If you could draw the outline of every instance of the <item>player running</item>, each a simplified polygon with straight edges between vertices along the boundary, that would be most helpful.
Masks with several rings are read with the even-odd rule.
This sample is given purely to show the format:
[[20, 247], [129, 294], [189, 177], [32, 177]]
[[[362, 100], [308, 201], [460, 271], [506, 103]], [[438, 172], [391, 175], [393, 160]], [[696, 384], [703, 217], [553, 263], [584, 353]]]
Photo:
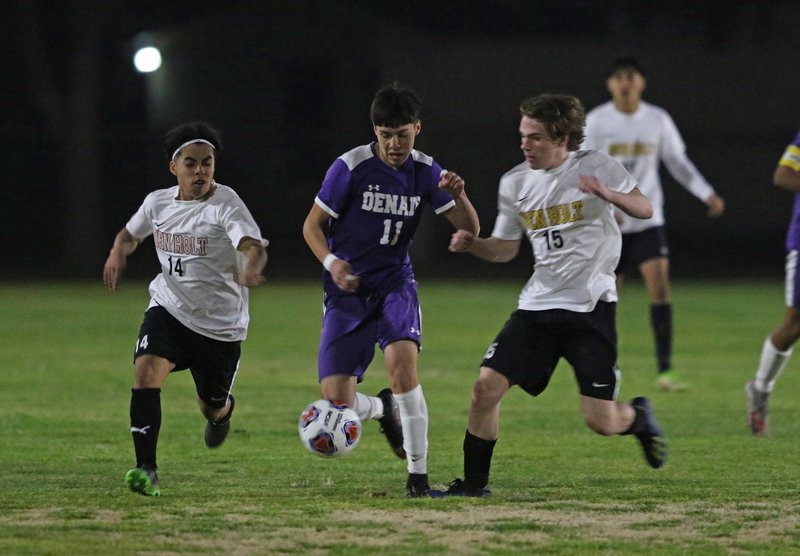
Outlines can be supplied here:
[[170, 171], [177, 179], [177, 185], [150, 193], [138, 210], [116, 236], [103, 271], [104, 283], [114, 291], [126, 267], [126, 259], [151, 234], [162, 270], [149, 285], [151, 298], [134, 349], [135, 374], [130, 406], [130, 420], [137, 466], [126, 473], [125, 482], [132, 491], [151, 496], [160, 496], [156, 455], [161, 419], [160, 389], [170, 372], [190, 369], [196, 388], [200, 410], [207, 420], [204, 438], [207, 447], [214, 448], [222, 444], [229, 432], [234, 403], [231, 389], [239, 366], [241, 342], [245, 339], [249, 323], [248, 289], [264, 282], [262, 274], [267, 258], [265, 248], [267, 244], [249, 211], [234, 190], [213, 180], [221, 144], [217, 131], [203, 121], [180, 125], [166, 134], [165, 145]]
[[[453, 172], [445, 172], [434, 159], [413, 148], [420, 129], [421, 100], [411, 89], [395, 84], [381, 88], [373, 99], [370, 112], [376, 141], [344, 153], [330, 166], [303, 227], [304, 238], [324, 268], [324, 310], [318, 362], [321, 397], [352, 405], [362, 420], [378, 418], [395, 454], [407, 460], [408, 476], [406, 486], [407, 497], [428, 497], [427, 451], [428, 411], [416, 367], [422, 332], [417, 286], [408, 253], [425, 205], [430, 204], [436, 214], [443, 215], [456, 227], [479, 233], [478, 217], [464, 190], [464, 180]], [[355, 391], [373, 357], [376, 342], [384, 353], [391, 389], [384, 390], [375, 398]]]
[[633, 218], [646, 219], [654, 213], [651, 205], [622, 165], [602, 151], [577, 151], [583, 137], [584, 108], [576, 97], [547, 94], [525, 100], [520, 107], [521, 147], [525, 160], [501, 177], [498, 196], [499, 211], [491, 237], [479, 238], [472, 231], [458, 230], [452, 237], [450, 251], [467, 252], [489, 262], [508, 262], [517, 255], [524, 234], [532, 244], [535, 261], [533, 274], [519, 296], [518, 306], [488, 349], [472, 392], [472, 399], [464, 443], [464, 479], [456, 479], [444, 494], [460, 496], [486, 496], [493, 451], [498, 438], [500, 401], [511, 386], [518, 385], [529, 394], [536, 397], [545, 390], [560, 358], [566, 359], [573, 368], [579, 389], [581, 410], [588, 428], [602, 435], [635, 435], [641, 444], [648, 464], [656, 469], [664, 464], [668, 449], [646, 398], [638, 397], [627, 403], [616, 401], [621, 379], [617, 359], [615, 267], [620, 257], [621, 236], [613, 214], [615, 207]]

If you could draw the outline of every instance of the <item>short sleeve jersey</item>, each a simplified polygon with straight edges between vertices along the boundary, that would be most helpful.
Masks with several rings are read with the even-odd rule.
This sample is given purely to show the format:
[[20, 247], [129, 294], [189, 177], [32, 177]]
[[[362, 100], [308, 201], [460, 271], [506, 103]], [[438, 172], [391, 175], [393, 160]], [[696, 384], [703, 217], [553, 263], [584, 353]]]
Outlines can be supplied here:
[[678, 160], [685, 175], [675, 176], [687, 190], [703, 201], [715, 192], [685, 155], [686, 146], [671, 116], [663, 108], [641, 101], [638, 108], [632, 115], [617, 109], [612, 102], [607, 102], [591, 110], [587, 115], [583, 148], [603, 150], [620, 162], [637, 181], [642, 192], [651, 202], [654, 213], [651, 219], [641, 220], [619, 213], [621, 230], [625, 233], [639, 232], [665, 223], [663, 207], [664, 202], [663, 191], [659, 175], [659, 161]]
[[[800, 193], [795, 193], [792, 216], [786, 239], [786, 246], [787, 250], [800, 250]], [[787, 146], [778, 164], [787, 167], [795, 171], [800, 172], [800, 133], [798, 133], [793, 142]]]
[[[386, 292], [401, 282], [414, 279], [409, 251], [425, 205], [430, 204], [437, 215], [455, 206], [453, 197], [437, 188], [442, 168], [430, 157], [415, 149], [400, 168], [394, 169], [383, 162], [375, 153], [375, 142], [355, 148], [337, 158], [329, 168], [315, 200], [316, 204], [329, 215], [328, 246], [332, 253], [351, 264], [356, 275], [360, 277], [362, 291]], [[332, 281], [330, 272], [324, 271], [324, 285], [326, 293], [333, 295], [352, 295], [338, 289]]]
[[267, 245], [251, 214], [234, 190], [221, 184], [215, 184], [213, 194], [203, 200], [178, 201], [179, 187], [175, 186], [150, 193], [125, 227], [139, 241], [152, 234], [162, 271], [150, 284], [151, 305], [161, 305], [186, 327], [205, 336], [223, 341], [239, 341], [245, 339], [249, 322], [248, 299], [248, 288], [237, 284], [238, 270], [246, 257], [236, 249], [244, 236], [256, 239]]
[[564, 164], [550, 170], [534, 170], [526, 162], [516, 166], [501, 178], [498, 197], [498, 214], [492, 236], [508, 240], [520, 239], [524, 233], [531, 243], [535, 260], [533, 273], [519, 296], [519, 309], [530, 310], [564, 309], [579, 312], [591, 312], [598, 301], [617, 301], [614, 270], [620, 257], [621, 234], [614, 216], [614, 206], [598, 197], [579, 191], [579, 175], [593, 175], [612, 190], [627, 194], [638, 185], [620, 163], [601, 151], [571, 151]]

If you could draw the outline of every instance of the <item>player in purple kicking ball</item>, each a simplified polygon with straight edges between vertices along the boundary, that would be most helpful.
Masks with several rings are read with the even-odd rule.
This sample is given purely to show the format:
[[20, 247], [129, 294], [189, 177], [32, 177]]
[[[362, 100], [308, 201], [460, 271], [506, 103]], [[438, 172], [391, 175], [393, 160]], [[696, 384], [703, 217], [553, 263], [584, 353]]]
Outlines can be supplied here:
[[[318, 363], [321, 396], [353, 406], [361, 419], [377, 419], [395, 454], [408, 460], [407, 497], [427, 497], [430, 493], [427, 471], [427, 447], [428, 411], [417, 373], [417, 360], [421, 342], [421, 314], [409, 251], [425, 205], [430, 205], [436, 214], [445, 216], [455, 228], [478, 234], [479, 219], [464, 190], [464, 180], [453, 172], [443, 170], [432, 158], [414, 149], [415, 139], [421, 130], [420, 113], [422, 102], [413, 90], [395, 83], [378, 90], [369, 111], [377, 141], [350, 150], [332, 162], [303, 226], [304, 237], [311, 250], [324, 266], [324, 311]], [[384, 353], [391, 386], [373, 397], [355, 391], [373, 357], [376, 341]]]

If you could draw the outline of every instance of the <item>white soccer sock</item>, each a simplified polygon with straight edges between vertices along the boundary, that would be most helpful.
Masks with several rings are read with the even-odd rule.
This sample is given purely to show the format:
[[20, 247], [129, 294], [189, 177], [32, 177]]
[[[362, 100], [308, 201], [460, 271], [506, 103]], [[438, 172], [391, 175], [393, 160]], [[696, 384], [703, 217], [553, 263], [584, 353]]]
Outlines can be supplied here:
[[355, 399], [354, 408], [360, 420], [376, 419], [382, 417], [384, 413], [384, 406], [381, 398], [369, 396], [356, 392]]
[[427, 474], [428, 428], [428, 411], [421, 385], [409, 391], [401, 394], [393, 394], [399, 407], [404, 439], [404, 448], [407, 454], [408, 472], [416, 474]]
[[773, 390], [776, 380], [785, 367], [793, 351], [791, 348], [783, 352], [778, 350], [771, 341], [768, 336], [763, 345], [759, 366], [756, 373], [755, 385], [758, 390], [769, 393]]

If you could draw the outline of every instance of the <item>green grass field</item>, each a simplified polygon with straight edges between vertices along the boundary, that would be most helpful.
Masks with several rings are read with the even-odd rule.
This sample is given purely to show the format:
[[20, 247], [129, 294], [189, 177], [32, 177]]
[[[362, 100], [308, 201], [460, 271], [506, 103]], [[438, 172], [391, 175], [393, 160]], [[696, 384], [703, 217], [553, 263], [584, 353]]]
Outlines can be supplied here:
[[[328, 461], [308, 455], [297, 438], [297, 418], [306, 403], [318, 397], [315, 366], [321, 304], [319, 284], [266, 284], [251, 295], [252, 324], [235, 389], [238, 404], [230, 438], [218, 451], [207, 451], [202, 440], [204, 421], [197, 409], [189, 373], [171, 375], [162, 393], [163, 420], [159, 452], [162, 497], [148, 498], [126, 491], [122, 475], [134, 464], [128, 417], [134, 341], [147, 300], [145, 283], [124, 282], [116, 294], [105, 291], [99, 282], [88, 285], [0, 285], [0, 434], [0, 554], [495, 554], [800, 554], [800, 494], [798, 476], [800, 417], [798, 359], [791, 362], [771, 401], [771, 435], [753, 439], [745, 427], [743, 384], [753, 373], [763, 339], [783, 315], [781, 280], [758, 283], [675, 283], [673, 292], [676, 330], [674, 365], [692, 385], [688, 392], [667, 394], [657, 391], [646, 300], [640, 284], [625, 285], [618, 313], [622, 398], [649, 395], [670, 443], [670, 459], [662, 470], [649, 469], [633, 437], [599, 437], [582, 425], [572, 370], [562, 363], [547, 391], [536, 400], [515, 389], [504, 399], [490, 485], [494, 496], [486, 499], [405, 500], [405, 464], [393, 457], [376, 423], [368, 423], [357, 451], [347, 459]], [[419, 368], [430, 412], [430, 477], [440, 487], [462, 473], [461, 447], [472, 385], [483, 352], [516, 303], [520, 283], [421, 282], [425, 335]], [[386, 385], [384, 362], [377, 356], [361, 388], [372, 395]]]

